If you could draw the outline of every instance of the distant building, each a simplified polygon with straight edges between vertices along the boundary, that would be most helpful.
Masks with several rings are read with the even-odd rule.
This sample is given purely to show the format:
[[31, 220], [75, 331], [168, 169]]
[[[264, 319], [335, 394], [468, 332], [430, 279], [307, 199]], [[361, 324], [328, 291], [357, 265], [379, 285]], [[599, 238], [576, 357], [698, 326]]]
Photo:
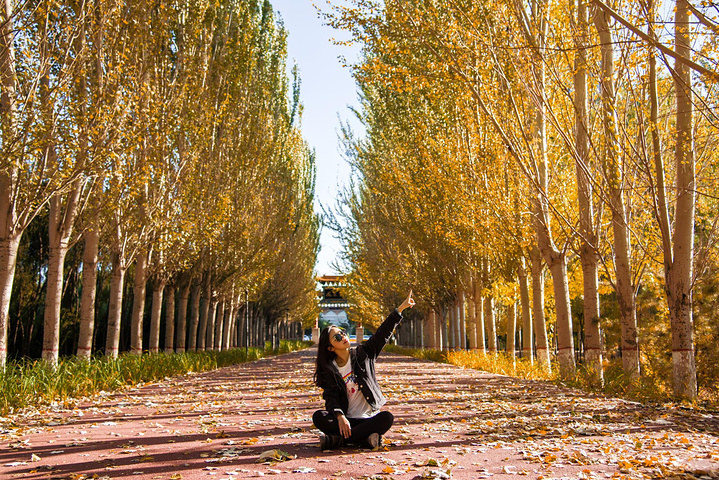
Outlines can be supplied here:
[[341, 326], [349, 330], [351, 325], [346, 312], [350, 305], [342, 295], [343, 290], [346, 286], [344, 275], [323, 275], [316, 278], [319, 285], [318, 294], [321, 311], [318, 321], [319, 326], [324, 326], [330, 324]]

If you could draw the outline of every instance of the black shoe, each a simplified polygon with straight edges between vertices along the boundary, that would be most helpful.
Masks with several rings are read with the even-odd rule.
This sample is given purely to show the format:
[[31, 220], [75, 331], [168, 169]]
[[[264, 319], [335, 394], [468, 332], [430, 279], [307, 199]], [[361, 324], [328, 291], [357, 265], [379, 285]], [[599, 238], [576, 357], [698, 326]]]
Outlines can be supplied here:
[[320, 437], [320, 449], [323, 451], [327, 450], [331, 450], [343, 446], [344, 440], [341, 436], [335, 435], [327, 435], [321, 432]]
[[382, 443], [382, 436], [377, 433], [372, 433], [365, 439], [365, 443], [366, 447], [372, 450], [375, 450], [381, 447]]

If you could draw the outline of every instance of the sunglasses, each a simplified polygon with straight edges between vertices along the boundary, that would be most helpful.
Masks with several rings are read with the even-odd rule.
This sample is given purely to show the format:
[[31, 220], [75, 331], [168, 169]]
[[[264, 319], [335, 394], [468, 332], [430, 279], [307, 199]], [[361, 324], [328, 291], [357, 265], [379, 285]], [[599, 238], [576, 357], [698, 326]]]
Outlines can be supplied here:
[[343, 338], [347, 336], [346, 332], [342, 331], [342, 332], [334, 334], [333, 337], [335, 341], [342, 341]]

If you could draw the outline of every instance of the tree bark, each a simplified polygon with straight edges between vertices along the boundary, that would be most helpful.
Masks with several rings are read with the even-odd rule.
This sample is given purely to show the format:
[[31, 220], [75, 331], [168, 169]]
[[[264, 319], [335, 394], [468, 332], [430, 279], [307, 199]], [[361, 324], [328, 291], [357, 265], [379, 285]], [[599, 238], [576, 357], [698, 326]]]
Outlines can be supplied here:
[[147, 274], [148, 253], [142, 250], [137, 257], [135, 268], [134, 293], [131, 321], [131, 353], [137, 355], [142, 354], [143, 348], [143, 325], [145, 305]]
[[236, 313], [235, 308], [236, 302], [234, 295], [230, 302], [230, 306], [229, 310], [225, 316], [223, 320], [223, 327], [222, 346], [222, 350], [228, 350], [230, 347], [231, 323], [233, 322], [234, 317]]
[[612, 212], [612, 225], [614, 236], [614, 246], [616, 281], [616, 291], [621, 317], [621, 342], [623, 370], [630, 382], [634, 384], [639, 380], [640, 369], [635, 298], [631, 269], [631, 252], [630, 233], [623, 190], [624, 184], [622, 171], [618, 156], [620, 148], [618, 136], [618, 125], [615, 112], [616, 104], [614, 84], [614, 47], [609, 25], [609, 16], [603, 10], [597, 9], [593, 18], [601, 41], [601, 60], [602, 114], [605, 138], [604, 167], [610, 194], [610, 205]]
[[160, 328], [161, 315], [164, 292], [166, 282], [163, 280], [156, 280], [153, 286], [153, 293], [151, 311], [151, 319], [149, 341], [148, 349], [150, 353], [157, 353], [159, 350]]
[[474, 298], [474, 280], [472, 280], [472, 289], [467, 297], [467, 333], [469, 344], [469, 349], [473, 351], [477, 350], [477, 313]]
[[192, 287], [191, 298], [190, 325], [187, 349], [189, 351], [195, 351], [197, 348], [197, 339], [199, 318], [200, 300], [201, 285], [197, 283]]
[[577, 25], [578, 33], [575, 37], [576, 52], [574, 81], [575, 133], [575, 144], [577, 157], [575, 161], [579, 212], [579, 227], [581, 238], [579, 253], [583, 274], [583, 305], [585, 362], [599, 384], [603, 384], [602, 347], [600, 317], [600, 305], [598, 289], [598, 267], [597, 238], [594, 227], [592, 195], [593, 191], [589, 170], [589, 137], [587, 129], [589, 124], [587, 102], [587, 44], [589, 33], [589, 24], [588, 9], [584, 0], [577, 0]]
[[[566, 264], [565, 256], [561, 255], [550, 268], [553, 278], [555, 302], [555, 307], [557, 311], [557, 336], [558, 360], [561, 378], [571, 378], [576, 372], [575, 362], [573, 335], [571, 319], [571, 314], [568, 308], [570, 303], [568, 283], [566, 275]], [[560, 318], [565, 319], [560, 322]]]
[[530, 364], [534, 364], [533, 349], [533, 334], [531, 309], [529, 295], [529, 287], [525, 261], [523, 257], [518, 268], [518, 273], [520, 292], [521, 313], [522, 321], [522, 354], [523, 358], [528, 359]]
[[[677, 61], [675, 65], [675, 86], [677, 107], [676, 122], [676, 147], [675, 156], [677, 195], [675, 206], [675, 218], [673, 256], [670, 268], [665, 276], [672, 334], [673, 385], [675, 397], [694, 400], [697, 395], [696, 363], [694, 353], [692, 304], [695, 207], [695, 165], [693, 135], [693, 116], [691, 72], [685, 63]], [[690, 16], [688, 0], [677, 0], [675, 18], [675, 49], [677, 54], [691, 59]]]
[[486, 343], [485, 330], [484, 307], [480, 281], [474, 281], [474, 292], [476, 327], [476, 341], [478, 350], [485, 355], [487, 346]]
[[532, 281], [532, 309], [536, 339], [537, 361], [547, 372], [551, 372], [551, 362], [544, 310], [544, 284], [543, 265], [541, 256], [537, 248], [533, 248], [530, 253]]
[[95, 319], [95, 304], [97, 288], [97, 274], [98, 256], [100, 235], [98, 231], [93, 229], [87, 231], [84, 235], [83, 268], [82, 271], [82, 290], [80, 320], [80, 327], [77, 352], [77, 356], [81, 358], [90, 358], [92, 353]]
[[494, 299], [490, 296], [484, 296], [484, 319], [487, 330], [489, 353], [493, 354], [497, 354], [497, 336], [494, 312]]
[[127, 267], [122, 256], [119, 252], [113, 253], [112, 270], [110, 289], [110, 294], [107, 331], [105, 351], [105, 355], [112, 358], [117, 358], [119, 351], [120, 334], [124, 280]]
[[456, 347], [456, 335], [455, 322], [456, 310], [454, 305], [450, 305], [448, 311], [448, 337], [449, 349], [454, 350]]
[[223, 329], [225, 313], [225, 301], [220, 301], [217, 306], [217, 312], [215, 320], [214, 338], [213, 345], [213, 350], [219, 351], [222, 349]]
[[[175, 345], [174, 339], [175, 333], [175, 288], [173, 284], [167, 286], [166, 298], [165, 296], [166, 310], [165, 322], [166, 326], [165, 333], [164, 351], [168, 353], [172, 353]], [[186, 309], [186, 302], [185, 307]]]
[[80, 196], [85, 183], [78, 179], [72, 183], [72, 189], [67, 197], [64, 208], [62, 198], [59, 194], [55, 195], [50, 199], [49, 214], [49, 254], [47, 274], [47, 284], [45, 302], [43, 340], [42, 358], [51, 365], [56, 365], [59, 358], [59, 345], [62, 295], [64, 280], [64, 263], [78, 210]]
[[508, 310], [507, 327], [507, 353], [513, 360], [515, 357], [516, 344], [517, 318], [517, 303], [513, 302], [510, 306]]
[[465, 297], [464, 289], [460, 289], [457, 301], [458, 317], [459, 329], [460, 349], [465, 350], [467, 349], [467, 330], [466, 326]]
[[7, 354], [7, 337], [10, 302], [15, 271], [17, 256], [21, 234], [14, 233], [9, 235], [4, 235], [0, 240], [0, 367], [4, 367], [6, 362]]
[[208, 272], [203, 279], [203, 294], [201, 306], [198, 334], [197, 337], [197, 350], [205, 350], [207, 331], [208, 317], [212, 303], [211, 275]]
[[208, 347], [210, 347], [214, 350], [219, 350], [222, 342], [222, 321], [225, 314], [225, 302], [217, 301], [215, 303], [215, 314], [213, 315], [212, 328], [212, 341], [208, 343]]
[[188, 303], [190, 295], [190, 279], [188, 281], [182, 284], [179, 289], [179, 300], [177, 317], [176, 338], [176, 347], [175, 351], [178, 353], [184, 353], [187, 345], [187, 324], [186, 319], [187, 315]]
[[214, 350], [214, 343], [215, 323], [217, 314], [218, 306], [218, 300], [213, 299], [210, 303], [207, 320], [206, 338], [205, 349], [208, 350]]

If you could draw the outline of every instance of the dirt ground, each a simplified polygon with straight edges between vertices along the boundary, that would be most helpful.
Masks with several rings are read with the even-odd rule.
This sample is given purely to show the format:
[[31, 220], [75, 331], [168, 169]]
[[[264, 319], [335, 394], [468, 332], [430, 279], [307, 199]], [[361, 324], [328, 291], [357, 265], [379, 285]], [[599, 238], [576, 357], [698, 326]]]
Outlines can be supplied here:
[[[321, 452], [310, 416], [323, 406], [319, 390], [311, 382], [315, 351], [311, 349], [200, 374], [185, 375], [117, 393], [102, 394], [73, 404], [29, 411], [0, 419], [0, 479], [110, 479], [121, 478], [169, 480], [188, 479], [236, 479], [262, 477], [305, 479], [410, 479], [433, 478], [476, 479], [486, 478], [577, 479], [633, 478], [719, 478], [719, 417], [672, 406], [657, 407], [560, 388], [547, 382], [526, 381], [390, 354], [381, 355], [377, 369], [395, 423], [378, 452], [353, 448]], [[259, 463], [260, 457], [285, 459]]]

